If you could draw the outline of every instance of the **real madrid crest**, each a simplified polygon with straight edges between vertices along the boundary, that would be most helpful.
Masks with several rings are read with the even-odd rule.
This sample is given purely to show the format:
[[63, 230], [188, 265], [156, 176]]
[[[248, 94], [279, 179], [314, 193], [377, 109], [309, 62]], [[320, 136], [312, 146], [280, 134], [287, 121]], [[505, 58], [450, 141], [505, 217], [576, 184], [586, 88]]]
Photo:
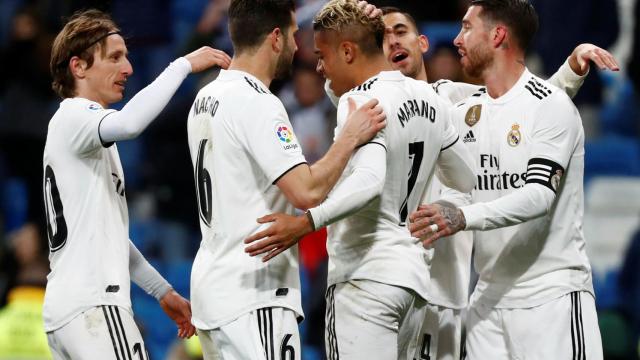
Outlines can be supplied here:
[[470, 127], [474, 126], [480, 119], [481, 115], [481, 105], [475, 105], [468, 109], [468, 110], [465, 117], [465, 123]]
[[521, 133], [519, 129], [520, 125], [516, 124], [512, 124], [511, 130], [508, 134], [507, 139], [510, 146], [514, 147], [520, 144], [521, 140]]

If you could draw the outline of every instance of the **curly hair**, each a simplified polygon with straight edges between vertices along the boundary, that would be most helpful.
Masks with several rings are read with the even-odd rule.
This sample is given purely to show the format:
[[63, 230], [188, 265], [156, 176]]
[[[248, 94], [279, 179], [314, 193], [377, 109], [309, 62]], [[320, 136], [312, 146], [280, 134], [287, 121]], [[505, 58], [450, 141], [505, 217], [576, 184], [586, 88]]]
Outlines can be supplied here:
[[313, 29], [316, 31], [334, 31], [346, 40], [352, 41], [358, 45], [364, 54], [368, 55], [377, 53], [381, 51], [384, 37], [385, 27], [382, 16], [370, 17], [359, 7], [356, 0], [331, 0], [325, 5], [315, 17], [313, 23]]

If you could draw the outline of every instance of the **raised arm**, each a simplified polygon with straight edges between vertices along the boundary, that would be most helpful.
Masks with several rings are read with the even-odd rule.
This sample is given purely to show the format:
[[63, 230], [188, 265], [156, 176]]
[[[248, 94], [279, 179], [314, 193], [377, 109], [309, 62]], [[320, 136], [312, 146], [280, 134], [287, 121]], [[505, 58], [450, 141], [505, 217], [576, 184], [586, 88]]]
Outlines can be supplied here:
[[207, 47], [203, 47], [191, 53], [174, 61], [150, 84], [133, 97], [121, 110], [112, 112], [103, 118], [99, 127], [100, 138], [103, 144], [135, 138], [155, 119], [164, 108], [188, 74], [191, 72], [195, 73], [216, 65], [226, 69], [230, 63], [230, 58], [225, 52]]

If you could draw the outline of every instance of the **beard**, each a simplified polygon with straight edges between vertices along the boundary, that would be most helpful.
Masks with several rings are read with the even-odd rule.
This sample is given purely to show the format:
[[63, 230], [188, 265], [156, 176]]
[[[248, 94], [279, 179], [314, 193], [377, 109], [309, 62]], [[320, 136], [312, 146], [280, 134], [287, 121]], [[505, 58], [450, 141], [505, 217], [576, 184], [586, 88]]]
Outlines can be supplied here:
[[493, 64], [493, 58], [490, 52], [487, 48], [482, 46], [482, 44], [479, 44], [474, 47], [468, 50], [466, 54], [467, 63], [462, 63], [463, 71], [469, 76], [473, 78], [481, 78], [483, 71]]
[[293, 63], [293, 59], [294, 55], [292, 47], [286, 44], [280, 56], [276, 65], [275, 72], [275, 79], [283, 79], [292, 75]]

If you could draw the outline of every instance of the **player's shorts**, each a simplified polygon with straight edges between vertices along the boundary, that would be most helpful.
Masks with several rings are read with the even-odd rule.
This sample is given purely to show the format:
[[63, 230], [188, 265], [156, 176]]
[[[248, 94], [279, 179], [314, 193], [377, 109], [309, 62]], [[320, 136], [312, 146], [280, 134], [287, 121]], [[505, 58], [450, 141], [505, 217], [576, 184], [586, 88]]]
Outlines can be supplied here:
[[296, 313], [290, 309], [279, 307], [268, 307], [252, 311], [227, 324], [213, 330], [204, 330], [198, 329], [198, 336], [201, 343], [204, 359], [209, 360], [228, 360], [241, 359], [264, 360], [301, 360], [301, 354], [300, 339]]
[[418, 338], [427, 302], [413, 291], [408, 289], [367, 280], [352, 280], [329, 287], [326, 294], [327, 303], [325, 337], [325, 343], [327, 359], [371, 359], [382, 360], [393, 359], [412, 360], [418, 344]]
[[132, 314], [122, 307], [105, 305], [92, 308], [77, 316], [70, 322], [57, 330], [47, 333], [48, 342], [54, 360], [71, 359], [122, 360], [127, 359], [150, 360], [139, 330], [134, 321]]
[[433, 360], [459, 360], [461, 352], [462, 322], [461, 310], [449, 308], [431, 304], [428, 304], [425, 315], [425, 319], [422, 326], [419, 345], [414, 358], [418, 360], [430, 359]]
[[603, 359], [603, 352], [594, 299], [589, 292], [580, 291], [571, 293], [537, 307], [522, 309], [496, 309], [477, 304], [470, 308], [467, 317], [467, 326], [466, 351], [468, 360], [483, 359], [519, 359], [544, 360], [553, 359], [596, 360]]

